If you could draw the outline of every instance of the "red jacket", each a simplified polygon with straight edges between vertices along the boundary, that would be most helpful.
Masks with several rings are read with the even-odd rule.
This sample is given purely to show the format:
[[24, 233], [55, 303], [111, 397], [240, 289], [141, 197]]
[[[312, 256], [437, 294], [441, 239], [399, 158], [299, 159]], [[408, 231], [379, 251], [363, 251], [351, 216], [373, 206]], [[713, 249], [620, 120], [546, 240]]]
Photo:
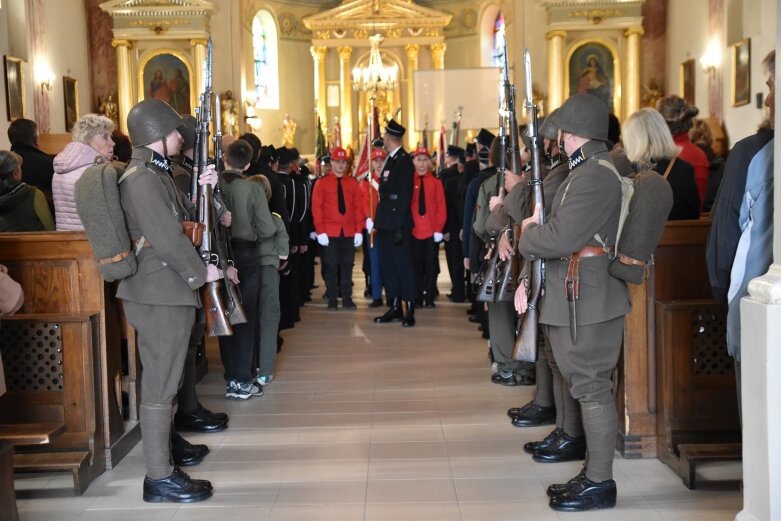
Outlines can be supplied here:
[[338, 179], [335, 174], [331, 173], [316, 181], [312, 197], [312, 212], [316, 234], [326, 233], [330, 237], [340, 237], [343, 232], [343, 237], [352, 237], [363, 230], [366, 217], [366, 213], [363, 203], [363, 196], [356, 180], [347, 174], [342, 177], [342, 186], [345, 202], [346, 212], [342, 215], [338, 210], [338, 198], [337, 185]]
[[379, 199], [378, 190], [371, 185], [372, 181], [378, 182], [376, 178], [372, 175], [371, 182], [368, 178], [363, 180], [358, 183], [361, 190], [363, 199], [363, 208], [366, 213], [366, 215], [374, 220], [376, 214], [376, 210]]
[[[418, 239], [428, 239], [436, 232], [442, 233], [447, 218], [443, 184], [429, 172], [422, 176], [415, 172], [413, 192], [410, 206], [413, 222], [412, 236]], [[422, 217], [419, 213], [419, 195], [421, 182], [425, 183], [425, 199], [426, 213]]]
[[705, 199], [709, 175], [709, 162], [706, 155], [702, 149], [690, 141], [688, 133], [681, 133], [673, 136], [674, 141], [678, 146], [683, 147], [678, 157], [692, 164], [694, 168], [695, 180], [698, 190], [701, 210]]

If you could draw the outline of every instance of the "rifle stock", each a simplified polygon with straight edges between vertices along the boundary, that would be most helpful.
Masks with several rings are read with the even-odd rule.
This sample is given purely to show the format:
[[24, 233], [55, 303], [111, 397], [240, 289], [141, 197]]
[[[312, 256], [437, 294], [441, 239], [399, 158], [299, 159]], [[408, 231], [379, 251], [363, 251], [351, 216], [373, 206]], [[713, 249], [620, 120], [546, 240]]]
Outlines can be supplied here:
[[209, 336], [228, 336], [232, 335], [232, 329], [224, 309], [221, 298], [221, 289], [222, 285], [220, 281], [216, 281], [205, 284], [202, 290], [202, 304], [205, 315], [206, 328]]
[[496, 248], [492, 246], [492, 254], [490, 260], [483, 262], [479, 271], [477, 280], [479, 287], [475, 299], [481, 302], [495, 302], [495, 297], [497, 276], [499, 260], [499, 256]]

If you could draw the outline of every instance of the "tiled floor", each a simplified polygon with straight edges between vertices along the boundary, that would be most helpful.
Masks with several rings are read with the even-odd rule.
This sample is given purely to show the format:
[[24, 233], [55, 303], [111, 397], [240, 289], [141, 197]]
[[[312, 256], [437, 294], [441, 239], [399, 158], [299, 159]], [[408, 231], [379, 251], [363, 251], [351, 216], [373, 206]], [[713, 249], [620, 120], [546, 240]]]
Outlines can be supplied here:
[[[219, 434], [187, 436], [191, 441], [210, 445], [212, 452], [201, 465], [187, 469], [194, 477], [212, 480], [215, 490], [213, 499], [189, 506], [145, 504], [140, 497], [144, 466], [139, 445], [115, 468], [92, 483], [84, 496], [18, 500], [21, 520], [34, 521], [108, 520], [181, 521], [217, 520], [420, 521], [476, 521], [585, 519], [604, 520], [731, 520], [742, 507], [738, 490], [686, 490], [677, 476], [658, 460], [616, 460], [615, 473], [620, 497], [616, 509], [579, 514], [559, 514], [547, 508], [546, 486], [577, 474], [581, 463], [536, 464], [521, 449], [523, 442], [542, 438], [551, 427], [518, 429], [511, 426], [505, 415], [506, 409], [529, 401], [532, 388], [509, 388], [491, 384], [486, 343], [466, 320], [465, 306], [443, 302], [434, 310], [417, 311], [418, 327], [404, 330], [399, 324], [375, 325], [363, 298], [357, 298], [359, 311], [327, 312], [318, 288], [315, 301], [304, 307], [300, 325], [284, 334], [285, 344], [278, 363], [278, 374], [262, 398], [243, 403], [225, 401], [217, 350], [210, 348], [211, 371], [198, 387], [203, 404], [231, 415], [230, 429]], [[17, 489], [69, 487], [66, 476], [39, 475], [17, 479]], [[362, 295], [362, 276], [356, 273], [356, 295]]]

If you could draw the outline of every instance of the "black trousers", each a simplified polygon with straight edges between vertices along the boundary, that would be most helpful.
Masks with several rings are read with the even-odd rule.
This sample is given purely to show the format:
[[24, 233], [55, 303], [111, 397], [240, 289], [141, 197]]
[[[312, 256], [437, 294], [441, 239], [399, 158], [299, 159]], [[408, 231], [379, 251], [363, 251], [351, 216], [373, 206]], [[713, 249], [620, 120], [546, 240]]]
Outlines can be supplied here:
[[400, 297], [406, 301], [412, 301], [415, 296], [415, 283], [414, 266], [412, 254], [412, 236], [409, 230], [402, 231], [401, 240], [398, 244], [394, 242], [393, 238], [396, 233], [392, 230], [377, 230], [378, 245], [380, 250], [380, 263], [383, 282], [386, 288], [388, 298], [392, 300]]
[[438, 269], [438, 243], [434, 242], [433, 236], [427, 239], [412, 239], [413, 253], [413, 259], [415, 267], [415, 277], [416, 297], [422, 299], [425, 291], [425, 299], [429, 302], [433, 302], [436, 296], [436, 288]]
[[340, 291], [343, 299], [351, 298], [352, 294], [352, 273], [355, 255], [354, 242], [354, 237], [329, 237], [329, 245], [321, 248], [321, 255], [324, 267], [325, 280], [326, 286], [326, 295], [328, 300], [336, 300]]
[[294, 327], [295, 323], [298, 319], [299, 305], [298, 293], [299, 283], [299, 253], [289, 254], [288, 263], [289, 274], [281, 276], [280, 281], [280, 307], [281, 311], [280, 328], [285, 329]]
[[248, 323], [233, 325], [233, 335], [218, 337], [221, 359], [225, 370], [223, 378], [227, 381], [235, 380], [245, 384], [252, 380], [253, 359], [256, 343], [256, 323], [259, 286], [259, 274], [260, 264], [257, 256], [255, 243], [246, 241], [239, 242], [233, 241], [234, 264], [239, 274], [240, 283], [238, 286]]
[[462, 253], [462, 243], [456, 234], [450, 233], [450, 240], [445, 242], [445, 252], [448, 269], [452, 284], [452, 298], [455, 300], [463, 300], [465, 296], [464, 265]]

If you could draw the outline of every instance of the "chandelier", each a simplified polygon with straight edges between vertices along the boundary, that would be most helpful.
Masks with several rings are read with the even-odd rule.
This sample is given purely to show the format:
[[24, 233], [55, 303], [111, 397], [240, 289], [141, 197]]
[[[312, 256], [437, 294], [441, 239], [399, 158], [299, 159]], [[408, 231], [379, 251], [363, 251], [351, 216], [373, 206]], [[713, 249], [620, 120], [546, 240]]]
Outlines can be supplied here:
[[380, 51], [379, 46], [383, 39], [382, 35], [376, 34], [369, 38], [371, 44], [371, 48], [368, 65], [361, 67], [355, 67], [352, 72], [354, 90], [372, 93], [383, 90], [386, 91], [392, 90], [397, 86], [398, 74], [398, 69], [396, 65], [386, 66], [383, 63]]

